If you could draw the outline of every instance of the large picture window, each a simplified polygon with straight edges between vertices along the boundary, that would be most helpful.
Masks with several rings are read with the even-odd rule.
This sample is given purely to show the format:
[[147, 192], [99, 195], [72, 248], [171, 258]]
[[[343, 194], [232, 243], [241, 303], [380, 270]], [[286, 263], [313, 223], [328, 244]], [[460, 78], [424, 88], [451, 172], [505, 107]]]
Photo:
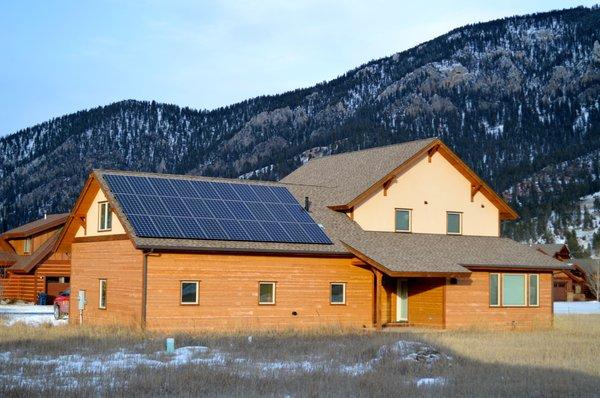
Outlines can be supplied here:
[[107, 231], [111, 230], [112, 226], [112, 212], [110, 204], [107, 202], [99, 202], [99, 210], [98, 231]]
[[275, 282], [259, 282], [259, 304], [271, 304], [271, 305], [275, 304], [275, 292], [276, 286]]
[[189, 305], [198, 304], [199, 300], [199, 281], [181, 281], [181, 294], [180, 303], [184, 305]]
[[503, 274], [502, 283], [502, 302], [503, 306], [526, 306], [526, 274]]
[[395, 232], [411, 232], [411, 210], [407, 209], [395, 209]]

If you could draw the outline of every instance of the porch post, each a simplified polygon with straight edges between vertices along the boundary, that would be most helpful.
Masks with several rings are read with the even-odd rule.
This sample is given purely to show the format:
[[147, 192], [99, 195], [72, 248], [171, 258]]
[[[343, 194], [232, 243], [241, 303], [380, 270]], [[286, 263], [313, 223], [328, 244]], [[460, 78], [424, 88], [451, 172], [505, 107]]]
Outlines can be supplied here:
[[376, 330], [382, 330], [381, 304], [381, 291], [383, 287], [382, 284], [382, 272], [377, 269], [373, 269], [375, 276], [375, 293], [374, 297], [375, 303], [375, 326]]

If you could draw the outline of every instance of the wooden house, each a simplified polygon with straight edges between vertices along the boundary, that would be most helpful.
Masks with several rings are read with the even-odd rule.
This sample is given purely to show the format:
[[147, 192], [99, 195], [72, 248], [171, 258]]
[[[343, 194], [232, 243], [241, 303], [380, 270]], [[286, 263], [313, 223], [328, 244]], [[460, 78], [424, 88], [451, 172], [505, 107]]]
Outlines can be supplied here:
[[[586, 286], [585, 272], [581, 267], [573, 263], [571, 269], [556, 270], [553, 274], [553, 301], [586, 301], [586, 292], [590, 290]], [[570, 252], [568, 245], [564, 244], [536, 244], [532, 246], [539, 251], [560, 261], [572, 263]]]
[[[520, 243], [499, 236], [501, 221], [515, 219], [518, 215], [439, 139], [426, 139], [402, 144], [313, 159], [278, 183], [186, 176], [98, 170], [91, 173], [56, 246], [58, 252], [71, 252], [71, 323], [136, 325], [151, 330], [175, 331], [336, 327], [376, 328], [411, 325], [440, 328], [490, 327], [507, 329], [552, 326], [552, 272], [569, 266]], [[79, 297], [84, 298], [82, 311], [78, 312]]]
[[0, 236], [0, 294], [2, 298], [32, 302], [37, 300], [38, 293], [47, 293], [51, 298], [69, 287], [70, 271], [70, 262], [67, 253], [58, 253], [54, 251], [61, 230], [68, 218], [68, 214], [51, 214], [43, 218], [8, 231]]

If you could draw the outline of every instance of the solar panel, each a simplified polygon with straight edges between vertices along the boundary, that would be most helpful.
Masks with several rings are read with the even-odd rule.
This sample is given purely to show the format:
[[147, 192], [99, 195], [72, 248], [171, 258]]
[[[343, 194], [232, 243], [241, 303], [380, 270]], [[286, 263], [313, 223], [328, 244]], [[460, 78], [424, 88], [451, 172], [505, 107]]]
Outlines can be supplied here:
[[113, 174], [107, 174], [103, 176], [138, 236], [143, 237], [245, 241], [332, 244], [324, 232], [285, 187], [251, 184], [218, 182], [178, 178], [170, 178]]

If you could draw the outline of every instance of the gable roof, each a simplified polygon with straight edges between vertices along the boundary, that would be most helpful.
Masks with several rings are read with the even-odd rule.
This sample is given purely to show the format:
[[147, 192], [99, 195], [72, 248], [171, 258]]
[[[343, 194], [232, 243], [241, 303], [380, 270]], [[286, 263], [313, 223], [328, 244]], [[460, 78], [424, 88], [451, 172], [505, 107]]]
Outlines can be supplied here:
[[595, 275], [600, 272], [600, 259], [587, 258], [585, 259], [573, 259], [572, 261], [584, 271], [588, 275]]
[[54, 252], [54, 248], [61, 234], [57, 231], [29, 256], [19, 256], [17, 261], [10, 267], [10, 271], [21, 273], [27, 273], [32, 271], [37, 266], [46, 259]]
[[11, 265], [15, 263], [19, 257], [16, 253], [12, 252], [4, 251], [0, 250], [0, 266], [4, 266]]
[[501, 219], [518, 219], [517, 213], [449, 148], [439, 138], [429, 138], [420, 140], [322, 157], [311, 160], [281, 180], [284, 184], [311, 184], [335, 189], [334, 202], [328, 205], [337, 210], [349, 210], [370, 194], [383, 187], [385, 183], [391, 180], [423, 157], [439, 151], [480, 191], [499, 208]]
[[[454, 236], [426, 234], [407, 234], [365, 231], [344, 213], [333, 210], [327, 206], [337, 197], [335, 188], [307, 185], [176, 175], [96, 170], [91, 173], [84, 192], [94, 180], [104, 192], [126, 232], [136, 248], [142, 250], [200, 252], [265, 253], [273, 254], [357, 257], [389, 274], [412, 274], [445, 276], [469, 273], [468, 267], [485, 266], [499, 268], [506, 267], [530, 269], [563, 269], [569, 266], [531, 248], [508, 239], [491, 237]], [[300, 203], [307, 196], [311, 202], [310, 215], [322, 227], [333, 244], [306, 244], [216, 240], [148, 238], [137, 237], [116, 196], [112, 193], [104, 177], [108, 174], [141, 175], [173, 179], [189, 179], [209, 181], [225, 181], [233, 183], [285, 186]], [[69, 223], [78, 216], [75, 208]]]
[[534, 244], [533, 247], [547, 255], [552, 256], [553, 256], [560, 252], [564, 249], [566, 248], [568, 251], [568, 246], [565, 244]]
[[60, 214], [50, 214], [45, 217], [7, 231], [0, 236], [4, 240], [16, 238], [25, 238], [54, 228], [62, 225], [68, 220], [69, 213], [62, 213]]

